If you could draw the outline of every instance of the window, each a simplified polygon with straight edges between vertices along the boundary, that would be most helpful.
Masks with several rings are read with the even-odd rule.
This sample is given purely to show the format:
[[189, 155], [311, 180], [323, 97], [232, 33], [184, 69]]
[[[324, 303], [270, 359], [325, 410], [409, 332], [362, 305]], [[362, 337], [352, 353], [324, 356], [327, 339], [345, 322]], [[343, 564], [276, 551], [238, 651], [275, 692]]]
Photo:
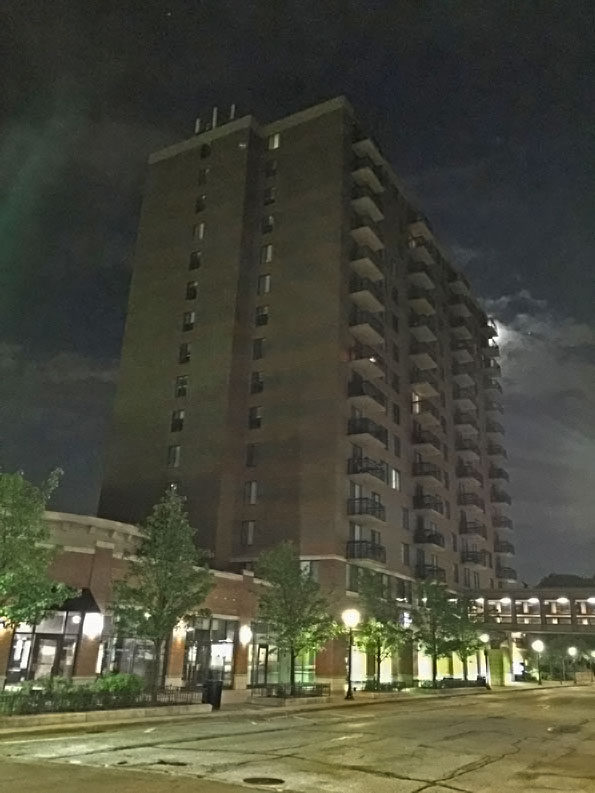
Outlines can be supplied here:
[[401, 558], [402, 564], [406, 566], [410, 566], [410, 546], [406, 543], [401, 543]]
[[466, 568], [464, 568], [464, 586], [469, 587], [470, 587], [470, 570]]
[[446, 405], [446, 398], [445, 393], [441, 391], [440, 394], [440, 402], [442, 407], [445, 407]]
[[400, 408], [398, 404], [394, 403], [392, 405], [392, 413], [393, 423], [398, 424], [396, 425], [400, 424]]
[[193, 329], [195, 325], [195, 312], [193, 311], [183, 313], [182, 331], [189, 331]]
[[395, 435], [393, 435], [393, 452], [395, 456], [400, 457], [401, 455], [401, 444], [399, 436]]
[[398, 305], [399, 300], [399, 296], [398, 289], [394, 286], [391, 290], [391, 296], [394, 303]]
[[190, 343], [182, 343], [179, 347], [178, 362], [182, 364], [190, 362], [191, 352], [191, 347]]
[[448, 446], [447, 444], [443, 444], [443, 453], [445, 461], [448, 461], [448, 457], [449, 453]]
[[171, 422], [170, 427], [170, 432], [177, 432], [182, 430], [183, 428], [185, 416], [185, 409], [177, 409], [172, 412]]
[[450, 485], [450, 481], [449, 474], [447, 471], [444, 471], [444, 485], [446, 489], [449, 489]]
[[273, 244], [267, 244], [261, 247], [260, 256], [260, 263], [263, 264], [270, 263], [273, 258]]
[[391, 488], [400, 491], [401, 489], [401, 475], [398, 470], [391, 466], [390, 469], [390, 478], [389, 483]]
[[186, 397], [188, 394], [189, 380], [189, 376], [178, 376], [175, 381], [174, 396], [179, 398], [180, 397]]
[[404, 507], [402, 509], [402, 520], [403, 528], [408, 531], [410, 530], [410, 513], [408, 508]]
[[210, 145], [205, 143], [201, 146], [200, 151], [200, 157], [201, 159], [205, 159], [210, 156], [211, 152], [211, 147]]
[[207, 183], [207, 180], [209, 171], [209, 167], [199, 168], [197, 180], [198, 185], [203, 185]]
[[450, 504], [449, 500], [444, 502], [445, 517], [450, 520], [451, 515], [450, 508]]
[[257, 444], [247, 444], [246, 449], [246, 463], [245, 463], [247, 467], [255, 467], [257, 459]]
[[197, 197], [195, 204], [195, 212], [198, 213], [202, 211], [206, 208], [206, 194], [202, 194]]
[[280, 132], [270, 134], [267, 140], [267, 150], [277, 150], [280, 146]]
[[264, 389], [264, 375], [262, 371], [256, 371], [251, 373], [250, 388], [250, 393], [261, 393]]
[[205, 235], [205, 231], [206, 229], [204, 221], [201, 222], [193, 226], [193, 239], [196, 241], [200, 241], [204, 239]]
[[443, 432], [446, 433], [447, 431], [447, 425], [446, 420], [444, 416], [441, 416], [440, 419], [441, 427]]
[[251, 546], [254, 541], [255, 520], [248, 520], [246, 521], [242, 521], [241, 528], [241, 534], [240, 541], [243, 546]]
[[258, 295], [268, 294], [271, 289], [271, 278], [270, 274], [263, 274], [258, 277], [257, 287], [257, 291]]
[[256, 307], [255, 312], [255, 326], [263, 326], [268, 324], [269, 314], [269, 307], [266, 305], [261, 305]]
[[244, 488], [244, 502], [251, 505], [256, 504], [258, 500], [258, 482], [255, 480], [245, 481]]
[[193, 270], [197, 269], [202, 265], [201, 258], [201, 251], [194, 251], [190, 254], [188, 270]]
[[262, 406], [254, 406], [249, 409], [248, 425], [250, 429], [260, 428], [262, 425]]
[[349, 525], [349, 537], [350, 541], [359, 541], [362, 539], [363, 531], [361, 524], [350, 522]]
[[474, 572], [473, 575], [473, 584], [475, 589], [479, 589], [480, 587], [480, 576], [478, 572]]
[[263, 202], [265, 206], [267, 206], [274, 203], [276, 199], [276, 186], [271, 185], [266, 187], [263, 194]]
[[391, 314], [392, 324], [392, 328], [395, 333], [398, 333], [399, 329], [399, 322], [398, 318], [395, 314]]
[[181, 456], [181, 446], [177, 445], [170, 445], [168, 448], [167, 464], [168, 468], [178, 468], [180, 464]]
[[253, 340], [252, 347], [252, 360], [258, 360], [264, 358], [264, 348], [265, 338], [257, 338]]
[[354, 565], [347, 565], [347, 570], [346, 568], [347, 576], [346, 587], [348, 591], [358, 592], [359, 590], [360, 568]]
[[399, 362], [399, 348], [397, 344], [393, 343], [392, 344], [392, 348], [391, 346], [393, 360], [396, 362]]
[[265, 177], [272, 177], [276, 175], [278, 170], [278, 163], [277, 159], [269, 159], [265, 164]]
[[453, 577], [454, 583], [459, 583], [459, 567], [457, 563], [453, 563]]
[[451, 537], [452, 535], [452, 548], [455, 553], [458, 549], [458, 538], [456, 534], [452, 532]]
[[266, 215], [261, 222], [261, 232], [264, 234], [270, 233], [274, 230], [275, 220], [274, 215]]
[[186, 290], [186, 300], [193, 300], [197, 298], [198, 294], [198, 281], [191, 281], [187, 283]]
[[399, 393], [400, 389], [400, 383], [399, 376], [395, 374], [393, 374], [391, 381], [391, 385], [392, 387], [395, 392]]

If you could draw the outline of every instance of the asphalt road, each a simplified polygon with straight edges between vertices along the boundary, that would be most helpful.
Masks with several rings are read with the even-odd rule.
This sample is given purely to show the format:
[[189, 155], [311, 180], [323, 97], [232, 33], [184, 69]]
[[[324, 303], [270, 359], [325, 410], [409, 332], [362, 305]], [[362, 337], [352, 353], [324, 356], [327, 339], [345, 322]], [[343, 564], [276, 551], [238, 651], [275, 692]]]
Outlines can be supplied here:
[[[568, 792], [595, 793], [595, 687], [584, 687], [470, 696], [441, 700], [424, 699], [283, 716], [213, 716], [206, 719], [107, 731], [95, 734], [78, 733], [2, 740], [0, 744], [0, 791], [6, 793], [208, 793], [251, 789], [337, 793], [418, 793], [533, 791], [537, 793]], [[245, 782], [257, 778], [278, 779], [278, 783]]]

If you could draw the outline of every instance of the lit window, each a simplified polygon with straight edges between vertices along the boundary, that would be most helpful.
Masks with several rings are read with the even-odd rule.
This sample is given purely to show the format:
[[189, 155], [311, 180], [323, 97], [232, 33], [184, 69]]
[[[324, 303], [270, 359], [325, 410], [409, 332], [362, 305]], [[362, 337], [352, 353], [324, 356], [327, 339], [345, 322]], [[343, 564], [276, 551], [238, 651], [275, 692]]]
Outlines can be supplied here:
[[204, 239], [205, 233], [205, 222], [201, 221], [200, 223], [194, 225], [192, 231], [193, 241], [200, 241]]
[[168, 447], [168, 451], [167, 462], [168, 468], [178, 468], [180, 464], [181, 458], [181, 446], [177, 445], [172, 445]]
[[182, 343], [179, 347], [178, 359], [179, 363], [189, 363], [191, 356], [191, 347], [190, 343]]
[[249, 546], [253, 545], [254, 540], [255, 520], [248, 520], [246, 521], [242, 521], [241, 528], [241, 544], [244, 546]]
[[253, 351], [252, 356], [253, 360], [257, 360], [263, 358], [264, 354], [264, 346], [265, 338], [258, 338], [253, 340]]
[[198, 269], [201, 265], [201, 251], [194, 251], [190, 254], [189, 265], [188, 270], [193, 270]]
[[186, 290], [186, 300], [193, 300], [197, 298], [198, 294], [198, 281], [191, 281], [187, 283]]
[[189, 312], [185, 312], [183, 315], [182, 330], [185, 331], [189, 331], [193, 329], [195, 325], [195, 314], [194, 310]]
[[254, 429], [262, 427], [262, 406], [254, 406], [249, 409], [248, 425], [250, 429]]
[[255, 312], [255, 326], [263, 326], [268, 324], [269, 314], [269, 307], [266, 305], [261, 305], [256, 307]]
[[391, 466], [390, 471], [390, 484], [391, 488], [400, 491], [401, 487], [401, 475], [399, 471]]
[[176, 379], [174, 393], [175, 397], [186, 397], [188, 393], [189, 380], [188, 376], [178, 376]]
[[267, 215], [262, 219], [261, 224], [261, 230], [264, 235], [270, 233], [274, 230], [275, 220], [274, 215]]
[[256, 480], [253, 480], [245, 482], [244, 487], [244, 502], [252, 505], [257, 503], [258, 499], [258, 483]]
[[270, 263], [273, 258], [273, 244], [267, 244], [261, 247], [260, 258], [260, 263], [263, 264]]
[[280, 146], [280, 132], [270, 134], [267, 140], [267, 150], [277, 150]]
[[206, 194], [202, 194], [197, 197], [195, 204], [195, 212], [199, 212], [203, 211], [206, 207]]
[[185, 409], [177, 409], [172, 412], [171, 422], [170, 429], [171, 432], [178, 432], [182, 430], [184, 425], [185, 413]]
[[271, 289], [271, 278], [270, 274], [263, 274], [258, 277], [257, 290], [258, 295], [268, 294]]

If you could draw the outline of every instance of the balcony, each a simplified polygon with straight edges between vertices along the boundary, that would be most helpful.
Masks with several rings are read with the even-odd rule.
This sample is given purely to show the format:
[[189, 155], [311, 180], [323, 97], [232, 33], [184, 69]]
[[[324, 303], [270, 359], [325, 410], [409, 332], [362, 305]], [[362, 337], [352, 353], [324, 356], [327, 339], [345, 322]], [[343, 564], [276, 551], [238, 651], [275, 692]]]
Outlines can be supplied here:
[[414, 538], [414, 542], [421, 545], [431, 546], [434, 548], [445, 549], [445, 541], [444, 536], [439, 532], [427, 529], [419, 528], [415, 531]]
[[455, 448], [463, 460], [479, 460], [481, 457], [480, 449], [476, 441], [470, 438], [459, 436], [456, 437], [455, 444]]
[[469, 412], [477, 409], [477, 392], [475, 387], [465, 388], [455, 387], [453, 390], [453, 400], [457, 408], [462, 412]]
[[355, 158], [352, 164], [352, 177], [355, 182], [360, 185], [369, 187], [373, 192], [378, 194], [384, 191], [377, 164], [368, 156], [361, 156]]
[[426, 430], [427, 431], [417, 431], [412, 434], [412, 443], [416, 452], [433, 456], [442, 453], [442, 445], [440, 439], [432, 433]]
[[422, 370], [433, 369], [437, 368], [437, 355], [434, 343], [426, 343], [413, 340], [410, 346], [409, 352], [411, 360], [417, 369]]
[[488, 342], [487, 346], [482, 347], [482, 351], [483, 355], [489, 358], [494, 358], [499, 357], [500, 353], [500, 349], [498, 344], [491, 339]]
[[349, 291], [352, 301], [361, 309], [374, 313], [382, 312], [384, 309], [384, 297], [383, 292], [376, 282], [364, 277], [355, 275], [350, 279], [349, 286]]
[[507, 459], [507, 451], [502, 445], [494, 443], [489, 443], [487, 449], [487, 453], [489, 457], [495, 457], [500, 458]]
[[476, 511], [483, 513], [485, 512], [485, 502], [477, 493], [471, 492], [459, 492], [457, 495], [457, 504], [469, 510]]
[[475, 363], [471, 362], [463, 364], [455, 361], [452, 368], [452, 378], [459, 388], [467, 388], [475, 386], [475, 381], [473, 375], [476, 370]]
[[388, 434], [387, 429], [377, 424], [373, 420], [363, 417], [349, 419], [347, 433], [354, 442], [371, 443], [380, 447], [385, 448], [388, 441]]
[[429, 316], [436, 313], [436, 306], [435, 299], [425, 290], [415, 287], [410, 287], [408, 294], [408, 299], [411, 309], [418, 314]]
[[495, 553], [504, 556], [515, 556], [515, 549], [514, 545], [510, 542], [501, 540], [497, 540], [494, 545], [494, 549]]
[[346, 543], [346, 558], [375, 562], [381, 564], [386, 564], [386, 550], [384, 545], [377, 544], [367, 540], [351, 540]]
[[446, 573], [445, 569], [438, 566], [425, 564], [419, 564], [416, 568], [416, 575], [419, 579], [426, 580], [433, 580], [442, 582], [446, 582]]
[[456, 468], [456, 474], [460, 484], [465, 486], [470, 485], [476, 486], [478, 485], [483, 486], [484, 478], [482, 473], [472, 465], [467, 463], [459, 462]]
[[488, 553], [484, 550], [475, 550], [463, 549], [461, 552], [461, 559], [462, 563], [478, 568], [488, 568]]
[[369, 279], [375, 282], [382, 280], [384, 277], [384, 268], [381, 255], [364, 245], [365, 246], [356, 246], [352, 251], [350, 259], [350, 266], [360, 277]]
[[422, 397], [435, 397], [439, 395], [439, 386], [437, 378], [427, 370], [422, 370], [414, 368], [410, 372], [410, 379], [411, 389], [418, 395]]
[[349, 318], [349, 326], [352, 334], [360, 343], [370, 346], [378, 346], [384, 344], [384, 323], [375, 314], [357, 309], [353, 309]]
[[456, 411], [454, 417], [454, 424], [459, 432], [464, 432], [475, 433], [479, 432], [479, 423], [476, 414], [469, 412], [462, 412]]
[[470, 363], [474, 360], [472, 352], [474, 348], [473, 341], [468, 340], [452, 339], [451, 344], [451, 351], [453, 359], [460, 364]]
[[434, 237], [429, 224], [425, 218], [420, 217], [419, 219], [409, 224], [407, 229], [409, 237], [414, 239], [420, 238], [434, 245]]
[[496, 504], [500, 504], [504, 503], [511, 506], [511, 496], [507, 493], [496, 488], [492, 488], [490, 492], [490, 499], [491, 503]]
[[495, 400], [486, 400], [485, 405], [485, 409], [486, 413], [492, 415], [496, 413], [504, 414], [504, 409], [501, 403]]
[[473, 323], [470, 318], [460, 317], [451, 317], [450, 322], [451, 333], [454, 338], [461, 340], [472, 340], [474, 333], [474, 328]]
[[472, 316], [472, 311], [470, 310], [467, 297], [462, 295], [456, 295], [448, 299], [448, 306], [451, 316], [468, 318]]
[[377, 145], [372, 138], [368, 137], [363, 138], [359, 138], [352, 143], [352, 149], [358, 157], [367, 157], [377, 165], [383, 165], [384, 160]]
[[459, 273], [454, 273], [452, 278], [449, 281], [449, 287], [452, 292], [456, 294], [467, 295], [468, 297], [471, 293], [470, 285], [467, 279], [463, 274]]
[[378, 196], [368, 186], [358, 185], [353, 188], [351, 196], [351, 205], [356, 212], [364, 217], [370, 217], [373, 221], [378, 222], [384, 219], [384, 215], [382, 211], [382, 203]]
[[352, 498], [348, 500], [347, 507], [347, 513], [351, 516], [359, 516], [363, 522], [380, 523], [384, 523], [386, 519], [384, 505], [380, 502], [368, 497], [363, 497], [359, 498]]
[[426, 510], [431, 511], [439, 515], [444, 515], [444, 503], [439, 497], [429, 494], [416, 494], [413, 498], [413, 508], [417, 510]]
[[496, 566], [496, 575], [498, 579], [508, 582], [517, 582], [517, 573], [515, 569], [510, 567], [504, 567]]
[[372, 347], [361, 344], [357, 344], [349, 350], [349, 361], [351, 369], [362, 377], [369, 379], [378, 379], [386, 376], [386, 363], [383, 357]]
[[503, 390], [501, 385], [496, 379], [489, 377], [485, 377], [483, 386], [486, 393], [495, 395], [502, 394]]
[[384, 249], [384, 244], [377, 231], [374, 221], [370, 218], [358, 217], [352, 220], [351, 236], [358, 245], [368, 247], [373, 251], [378, 251]]
[[437, 466], [429, 462], [421, 461], [413, 462], [413, 467], [412, 472], [417, 481], [420, 481], [426, 484], [442, 484], [443, 480], [443, 471]]
[[485, 324], [483, 324], [480, 328], [481, 333], [488, 338], [492, 338], [498, 335], [496, 324], [492, 318], [488, 318]]
[[508, 472], [504, 469], [500, 467], [491, 466], [489, 470], [489, 478], [492, 480], [497, 480], [504, 481], [508, 482], [510, 478]]
[[437, 406], [427, 399], [423, 399], [412, 402], [412, 414], [416, 423], [423, 427], [426, 427], [440, 425], [440, 412]]
[[435, 317], [424, 315], [417, 315], [412, 313], [409, 318], [409, 327], [412, 335], [420, 342], [434, 342], [438, 340], [436, 335], [437, 327]]
[[347, 460], [347, 473], [355, 481], [359, 481], [370, 484], [372, 486], [376, 485], [379, 480], [385, 484], [387, 480], [386, 464], [372, 459], [368, 457], [353, 457]]
[[482, 367], [486, 376], [495, 377], [500, 377], [502, 373], [500, 364], [490, 358], [484, 357], [482, 361]]
[[512, 519], [505, 515], [498, 513], [494, 513], [492, 517], [492, 524], [495, 528], [500, 529], [504, 529], [513, 530], [513, 523]]
[[505, 429], [503, 425], [496, 421], [488, 420], [486, 423], [486, 433], [489, 435], [502, 435], [505, 433]]
[[459, 534], [471, 538], [478, 538], [487, 539], [487, 529], [485, 525], [478, 521], [467, 521], [459, 525]]
[[431, 256], [426, 254], [430, 261], [424, 260], [420, 260], [418, 252], [427, 250], [425, 248], [415, 247], [410, 250], [411, 256], [414, 260], [409, 262], [408, 269], [408, 277], [410, 282], [416, 287], [427, 290], [431, 290], [435, 288], [435, 283], [433, 279], [432, 264], [433, 264]]
[[386, 412], [386, 397], [381, 391], [368, 381], [362, 380], [355, 380], [348, 383], [348, 400], [349, 404], [367, 412]]

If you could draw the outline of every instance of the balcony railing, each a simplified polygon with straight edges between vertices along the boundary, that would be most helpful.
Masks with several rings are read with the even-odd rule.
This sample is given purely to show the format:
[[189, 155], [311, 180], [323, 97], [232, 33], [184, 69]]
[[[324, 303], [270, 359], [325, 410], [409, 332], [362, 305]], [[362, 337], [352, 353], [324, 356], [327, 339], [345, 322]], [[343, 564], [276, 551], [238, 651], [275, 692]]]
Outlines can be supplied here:
[[488, 557], [486, 551], [471, 550], [465, 549], [461, 553], [461, 561], [465, 563], [478, 565], [484, 567], [488, 567]]
[[500, 356], [500, 349], [497, 343], [490, 339], [487, 346], [483, 347], [482, 350], [483, 354], [489, 357], [494, 358]]
[[470, 451], [474, 452], [478, 456], [480, 456], [480, 449], [477, 443], [473, 440], [469, 438], [458, 436], [455, 441], [455, 447], [457, 451]]
[[[417, 260], [408, 262], [408, 273], [410, 280], [425, 289], [430, 289], [434, 288], [434, 281], [433, 268], [431, 264]], [[413, 248], [414, 252], [418, 248]]]
[[429, 544], [443, 548], [445, 547], [445, 541], [444, 536], [439, 532], [421, 528], [415, 530], [414, 538], [414, 542], [420, 544]]
[[421, 415], [426, 414], [430, 415], [439, 422], [440, 418], [440, 412], [437, 406], [428, 400], [424, 399], [412, 403], [412, 413], [417, 421]]
[[369, 540], [349, 540], [346, 545], [346, 558], [351, 559], [368, 560], [384, 564], [386, 563], [386, 551], [385, 546], [373, 542]]
[[382, 408], [386, 408], [386, 396], [377, 388], [372, 384], [364, 380], [355, 380], [348, 383], [348, 397], [367, 397], [373, 400], [379, 406]]
[[382, 309], [384, 305], [384, 295], [383, 291], [378, 285], [378, 283], [366, 277], [354, 275], [350, 280], [349, 287], [349, 291], [351, 295], [356, 295], [360, 293], [368, 293], [367, 300], [370, 309], [377, 311]]
[[465, 523], [461, 523], [459, 527], [459, 533], [462, 535], [483, 537], [481, 538], [487, 539], [487, 529], [485, 525], [477, 521], [466, 521]]
[[367, 277], [374, 281], [382, 280], [384, 273], [384, 265], [381, 253], [376, 252], [367, 246], [363, 245], [359, 246], [356, 245], [352, 248], [350, 258], [351, 266], [357, 273], [363, 277]]
[[382, 355], [376, 351], [373, 347], [359, 343], [354, 345], [349, 351], [349, 360], [353, 363], [359, 363], [363, 371], [369, 372], [371, 376], [386, 376], [386, 362]]
[[484, 479], [483, 474], [477, 469], [471, 465], [458, 464], [456, 470], [456, 476], [459, 478], [465, 478], [472, 479], [476, 480], [479, 484], [483, 485]]
[[414, 367], [410, 372], [410, 383], [417, 386], [425, 384], [435, 391], [439, 393], [439, 383], [437, 377], [428, 370], [422, 370]]
[[502, 393], [503, 391], [501, 384], [498, 381], [491, 377], [485, 377], [484, 380], [484, 389], [487, 391], [495, 391], [498, 393]]
[[487, 448], [487, 452], [489, 456], [500, 456], [507, 459], [507, 451], [502, 445], [498, 444], [494, 444], [490, 443]]
[[470, 426], [479, 431], [479, 424], [477, 418], [473, 413], [467, 412], [456, 412], [454, 416], [454, 424], [459, 426], [464, 425]]
[[494, 549], [495, 553], [506, 555], [515, 555], [515, 548], [513, 544], [507, 541], [499, 540], [495, 542]]
[[507, 516], [499, 514], [494, 514], [492, 518], [492, 523], [495, 528], [502, 528], [513, 529], [513, 523], [512, 519]]
[[459, 492], [457, 495], [457, 503], [461, 506], [474, 506], [480, 509], [480, 510], [485, 511], [485, 502], [479, 495], [475, 493], [465, 492]]
[[486, 423], [486, 432], [490, 433], [505, 434], [505, 429], [503, 425], [496, 421], [490, 421], [489, 419]]
[[436, 304], [435, 298], [426, 290], [416, 287], [411, 287], [408, 292], [408, 299], [412, 305], [413, 308], [423, 314], [432, 314], [435, 312]]
[[504, 469], [500, 467], [490, 467], [489, 472], [489, 479], [500, 479], [505, 481], [509, 481], [510, 477], [508, 472]]
[[356, 215], [352, 218], [351, 225], [351, 236], [358, 244], [367, 246], [376, 251], [380, 250], [384, 248], [384, 244], [380, 235], [378, 228], [374, 219], [360, 215]]
[[349, 418], [348, 425], [348, 435], [370, 435], [382, 444], [386, 445], [388, 436], [387, 429], [377, 424], [371, 419], [365, 417]]
[[384, 341], [384, 323], [380, 321], [376, 315], [367, 311], [355, 309], [350, 313], [349, 322], [349, 326], [352, 328], [367, 326], [372, 330], [375, 335], [373, 338], [380, 337], [380, 341]]
[[385, 521], [386, 517], [385, 507], [382, 503], [368, 497], [362, 497], [360, 498], [352, 498], [348, 500], [347, 509], [349, 515], [369, 516], [377, 519], [381, 521]]
[[385, 464], [372, 459], [368, 457], [353, 457], [348, 460], [347, 470], [349, 475], [353, 475], [368, 474], [386, 483], [387, 479], [386, 466]]
[[414, 509], [430, 509], [442, 515], [444, 512], [444, 503], [439, 497], [428, 494], [416, 494], [413, 498], [413, 505]]
[[461, 337], [471, 338], [473, 336], [475, 331], [473, 322], [471, 318], [454, 316], [450, 318], [449, 324], [454, 336]]
[[435, 565], [419, 564], [416, 568], [416, 573], [417, 577], [423, 580], [434, 580], [444, 582], [446, 579], [446, 573], [445, 569]]
[[492, 488], [490, 492], [490, 501], [493, 503], [505, 503], [509, 505], [511, 504], [511, 496], [507, 493], [496, 488]]
[[475, 405], [477, 401], [477, 392], [475, 387], [466, 387], [468, 388], [455, 387], [453, 390], [453, 399], [456, 401], [470, 401]]
[[439, 451], [442, 451], [442, 445], [440, 439], [432, 433], [426, 430], [427, 431], [418, 431], [413, 433], [412, 438], [412, 443], [415, 445], [430, 445]]
[[438, 467], [429, 462], [421, 461], [413, 462], [413, 468], [412, 470], [413, 476], [418, 476], [431, 477], [439, 482], [443, 482], [443, 471]]
[[495, 400], [487, 400], [485, 403], [486, 412], [494, 412], [503, 413], [504, 411], [502, 404]]
[[496, 574], [497, 578], [504, 580], [511, 581], [517, 581], [517, 573], [515, 569], [510, 567], [499, 567], [499, 565], [496, 569]]

